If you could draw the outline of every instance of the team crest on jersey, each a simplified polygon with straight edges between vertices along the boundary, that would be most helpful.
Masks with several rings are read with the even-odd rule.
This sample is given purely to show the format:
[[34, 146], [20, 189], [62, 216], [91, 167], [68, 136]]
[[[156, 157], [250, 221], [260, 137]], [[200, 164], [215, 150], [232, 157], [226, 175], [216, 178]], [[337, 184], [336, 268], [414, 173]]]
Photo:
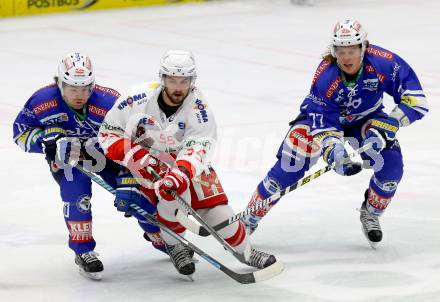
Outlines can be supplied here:
[[86, 195], [82, 196], [81, 197], [76, 204], [78, 211], [82, 213], [86, 213], [90, 212], [91, 206], [90, 196]]
[[315, 142], [313, 138], [309, 133], [309, 127], [305, 125], [296, 125], [291, 129], [286, 138], [286, 141], [290, 149], [298, 153], [303, 156], [312, 157], [317, 156], [320, 151], [320, 146]]

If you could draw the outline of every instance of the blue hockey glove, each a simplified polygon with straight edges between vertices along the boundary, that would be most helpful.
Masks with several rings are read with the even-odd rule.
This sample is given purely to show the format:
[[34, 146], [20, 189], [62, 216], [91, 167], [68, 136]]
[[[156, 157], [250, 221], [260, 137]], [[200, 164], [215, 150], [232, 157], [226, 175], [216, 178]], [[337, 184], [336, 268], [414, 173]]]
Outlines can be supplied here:
[[114, 202], [114, 206], [116, 207], [118, 211], [126, 213], [126, 217], [130, 216], [131, 209], [130, 204], [134, 203], [140, 206], [146, 201], [148, 202], [139, 189], [140, 185], [136, 180], [129, 172], [125, 174], [121, 175], [116, 178], [117, 185], [116, 192], [116, 197]]
[[45, 129], [43, 134], [41, 138], [43, 154], [44, 152], [46, 155], [46, 159], [50, 162], [55, 162], [55, 158], [57, 153], [57, 141], [62, 138], [66, 136], [66, 131], [62, 128], [55, 126], [50, 126]]
[[360, 163], [354, 162], [348, 157], [348, 153], [345, 149], [343, 144], [339, 142], [335, 142], [324, 148], [323, 153], [323, 159], [330, 165], [334, 165], [333, 169], [339, 174], [343, 176], [349, 176], [354, 175], [358, 173], [362, 170], [362, 166]]
[[389, 146], [394, 142], [396, 138], [396, 134], [399, 129], [399, 124], [398, 120], [392, 117], [386, 118], [379, 118], [370, 120], [367, 125], [366, 129], [365, 138], [362, 145], [372, 142], [372, 148], [377, 152], [382, 151], [385, 147]]

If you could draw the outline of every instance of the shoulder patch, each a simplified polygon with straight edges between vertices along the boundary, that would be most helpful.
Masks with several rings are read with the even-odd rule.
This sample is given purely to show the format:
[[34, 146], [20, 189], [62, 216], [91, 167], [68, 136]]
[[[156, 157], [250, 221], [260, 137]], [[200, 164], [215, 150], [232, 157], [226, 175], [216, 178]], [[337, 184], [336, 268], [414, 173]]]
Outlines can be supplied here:
[[313, 86], [316, 82], [327, 68], [331, 65], [331, 62], [327, 60], [323, 60], [316, 70], [314, 75], [313, 77], [312, 84]]
[[199, 112], [197, 112], [196, 115], [199, 123], [203, 123], [208, 122], [208, 115], [206, 110], [207, 106], [206, 104], [201, 101], [203, 100], [197, 99], [196, 98], [194, 109]]
[[367, 48], [367, 53], [373, 56], [380, 57], [390, 61], [394, 59], [394, 57], [392, 53], [388, 51], [382, 49], [378, 49], [370, 46], [370, 47]]
[[111, 88], [101, 86], [97, 85], [95, 85], [95, 90], [105, 93], [111, 94], [113, 96], [117, 98], [120, 96], [120, 93], [115, 90]]

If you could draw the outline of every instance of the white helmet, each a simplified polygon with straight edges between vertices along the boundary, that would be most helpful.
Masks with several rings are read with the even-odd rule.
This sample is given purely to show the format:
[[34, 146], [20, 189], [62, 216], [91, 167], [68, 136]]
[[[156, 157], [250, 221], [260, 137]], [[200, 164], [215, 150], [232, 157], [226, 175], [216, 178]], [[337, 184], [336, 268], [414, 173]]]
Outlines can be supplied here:
[[178, 50], [169, 50], [164, 55], [161, 60], [161, 64], [159, 73], [159, 77], [163, 85], [163, 75], [175, 76], [188, 77], [192, 77], [191, 84], [193, 85], [197, 76], [196, 71], [196, 67], [195, 60], [193, 55], [190, 51]]
[[340, 46], [349, 46], [362, 44], [362, 57], [365, 51], [367, 42], [367, 33], [359, 22], [355, 20], [346, 19], [338, 22], [335, 26], [333, 32], [331, 47], [331, 53], [335, 58], [335, 47]]
[[95, 79], [92, 64], [90, 58], [86, 55], [79, 52], [70, 53], [63, 58], [58, 67], [58, 71], [57, 75], [58, 79], [57, 82], [60, 89], [62, 92], [62, 82], [72, 86], [83, 86], [94, 85]]

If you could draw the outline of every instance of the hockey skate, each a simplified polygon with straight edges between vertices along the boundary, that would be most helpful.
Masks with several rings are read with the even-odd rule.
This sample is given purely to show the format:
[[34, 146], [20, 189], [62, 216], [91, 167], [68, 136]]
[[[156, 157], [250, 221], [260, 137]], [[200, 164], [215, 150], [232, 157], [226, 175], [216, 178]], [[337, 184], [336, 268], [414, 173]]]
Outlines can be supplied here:
[[258, 250], [252, 247], [251, 246], [250, 254], [249, 258], [246, 263], [250, 266], [261, 269], [263, 269], [270, 266], [277, 262], [277, 261], [274, 255], [268, 254], [264, 252]]
[[382, 239], [382, 231], [379, 222], [378, 216], [370, 214], [366, 207], [366, 201], [364, 201], [360, 209], [360, 219], [362, 226], [362, 230], [370, 245], [375, 250], [377, 246]]
[[95, 280], [101, 280], [102, 278], [101, 272], [104, 270], [103, 264], [97, 257], [99, 253], [92, 251], [81, 254], [76, 254], [75, 259], [75, 263], [79, 266], [79, 270], [80, 274], [88, 278]]
[[194, 252], [188, 248], [182, 243], [179, 243], [174, 245], [170, 245], [166, 244], [167, 251], [175, 267], [179, 273], [183, 275], [188, 276], [191, 281], [192, 279], [192, 275], [195, 271], [195, 265], [190, 254], [190, 250], [193, 254]]

